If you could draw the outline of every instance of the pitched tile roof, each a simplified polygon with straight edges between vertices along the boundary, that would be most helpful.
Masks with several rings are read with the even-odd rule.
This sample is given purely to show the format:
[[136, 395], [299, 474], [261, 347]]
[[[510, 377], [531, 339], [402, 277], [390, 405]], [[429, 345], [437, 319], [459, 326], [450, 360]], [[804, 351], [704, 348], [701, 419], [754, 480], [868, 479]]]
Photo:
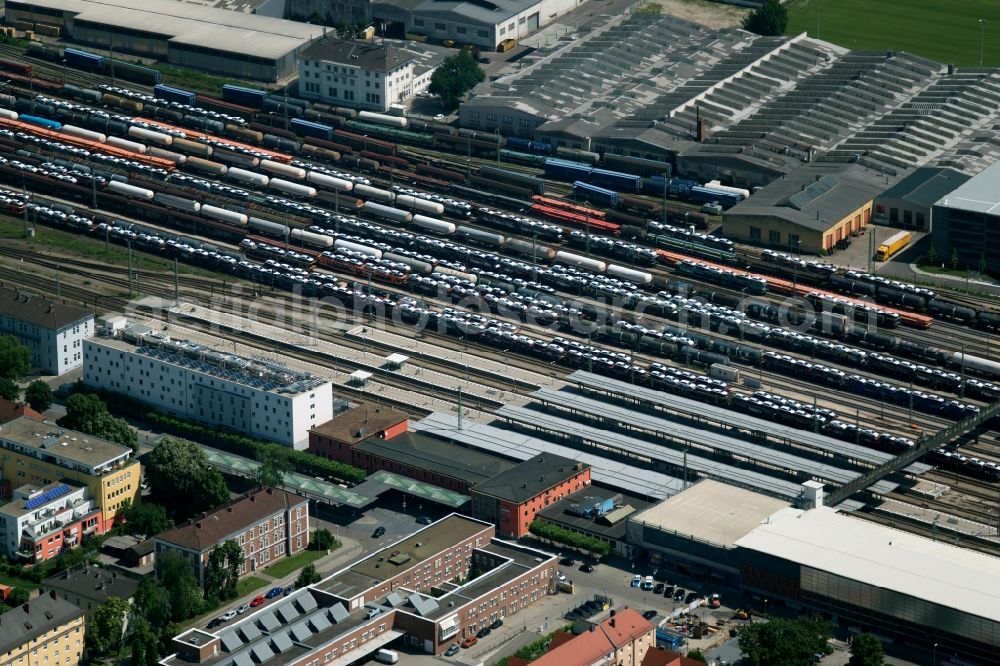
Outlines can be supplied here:
[[16, 403], [4, 398], [0, 398], [0, 423], [5, 423], [19, 417], [24, 416], [40, 421], [44, 421], [44, 416], [27, 405], [23, 403]]
[[254, 492], [238, 499], [204, 517], [195, 519], [156, 535], [154, 539], [184, 548], [201, 552], [209, 550], [226, 537], [243, 530], [278, 512], [307, 502], [306, 498], [277, 489], [266, 489]]
[[553, 645], [548, 652], [532, 662], [532, 666], [583, 666], [596, 662], [654, 630], [653, 626], [634, 609], [625, 608], [616, 612], [614, 616], [596, 625], [592, 629], [565, 641], [553, 641]]

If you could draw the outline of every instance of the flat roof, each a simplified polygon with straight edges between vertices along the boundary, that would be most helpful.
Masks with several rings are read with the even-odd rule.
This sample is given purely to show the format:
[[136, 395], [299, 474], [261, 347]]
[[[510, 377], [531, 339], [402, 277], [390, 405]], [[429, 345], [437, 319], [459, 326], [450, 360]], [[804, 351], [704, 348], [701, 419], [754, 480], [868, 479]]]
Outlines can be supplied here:
[[666, 532], [675, 532], [727, 548], [732, 548], [737, 541], [754, 529], [770, 515], [790, 505], [785, 501], [745, 489], [708, 479], [704, 479], [675, 495], [628, 517], [629, 522], [641, 523]]
[[[566, 525], [575, 530], [597, 534], [616, 540], [623, 540], [626, 532], [627, 518], [649, 506], [650, 502], [638, 497], [621, 492], [592, 485], [588, 486], [550, 505], [538, 513], [539, 517], [560, 525]], [[615, 510], [604, 516], [597, 517], [582, 515], [573, 510], [586, 507], [609, 499], [615, 499]]]
[[358, 492], [377, 496], [390, 489], [399, 491], [415, 498], [434, 502], [455, 510], [465, 507], [471, 501], [469, 496], [430, 483], [426, 483], [403, 475], [383, 470], [379, 470], [371, 475], [362, 483], [354, 487]]
[[147, 33], [159, 34], [173, 43], [191, 45], [215, 51], [222, 51], [242, 56], [249, 54], [256, 58], [281, 59], [323, 34], [321, 27], [293, 21], [169, 0], [28, 0], [18, 0], [17, 4], [64, 11], [74, 16], [74, 22], [87, 22]]
[[514, 466], [515, 463], [489, 453], [447, 442], [418, 432], [407, 432], [387, 440], [372, 438], [362, 442], [355, 447], [355, 451], [364, 454], [368, 454], [409, 466], [425, 469], [441, 475], [462, 480], [474, 484], [490, 478]]
[[363, 403], [357, 406], [335, 415], [330, 420], [311, 429], [310, 433], [328, 437], [338, 442], [357, 442], [368, 438], [389, 428], [407, 420], [407, 414], [389, 407], [380, 406], [369, 403]]
[[321, 38], [305, 49], [301, 54], [302, 58], [358, 67], [365, 70], [385, 73], [396, 69], [413, 60], [412, 55], [387, 45], [355, 40], [344, 40], [332, 38]]
[[934, 205], [960, 210], [996, 215], [1000, 215], [1000, 162], [995, 162], [946, 196], [945, 196]]
[[423, 14], [440, 17], [447, 14], [454, 14], [474, 22], [489, 25], [495, 25], [503, 22], [530, 8], [541, 4], [540, 0], [425, 0], [411, 10], [416, 14]]
[[919, 536], [840, 513], [827, 506], [805, 511], [788, 507], [779, 511], [735, 543], [738, 547], [756, 551], [877, 587], [893, 591], [994, 621], [1000, 621], [1000, 558]]
[[27, 416], [23, 416], [0, 425], [0, 441], [13, 443], [41, 454], [48, 455], [93, 469], [110, 463], [114, 461], [127, 459], [132, 453], [132, 449], [109, 441], [35, 420]]
[[478, 494], [488, 495], [516, 503], [522, 502], [532, 498], [586, 470], [588, 465], [553, 453], [543, 452], [473, 487], [472, 491]]
[[60, 330], [72, 324], [94, 318], [94, 313], [86, 309], [52, 300], [17, 289], [0, 286], [0, 315], [7, 315], [20, 321], [54, 330]]

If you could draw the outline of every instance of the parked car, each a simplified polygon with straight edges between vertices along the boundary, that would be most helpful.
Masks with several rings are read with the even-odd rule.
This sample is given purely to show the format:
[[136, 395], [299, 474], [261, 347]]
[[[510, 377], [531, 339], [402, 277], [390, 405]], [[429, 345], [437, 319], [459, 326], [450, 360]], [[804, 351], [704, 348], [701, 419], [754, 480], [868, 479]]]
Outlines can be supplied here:
[[490, 628], [494, 630], [498, 629], [503, 626], [503, 621], [501, 618], [497, 618], [490, 626]]
[[589, 564], [590, 563], [585, 563], [578, 569], [582, 572], [587, 573], [591, 573], [595, 570], [593, 565]]
[[231, 620], [237, 616], [237, 611], [230, 609], [225, 612], [220, 618], [223, 622], [227, 622]]
[[685, 590], [682, 588], [678, 588], [674, 594], [674, 601], [679, 602], [683, 601], [685, 594]]
[[652, 590], [654, 586], [653, 576], [646, 576], [643, 580], [641, 584], [641, 589], [648, 591]]
[[694, 601], [698, 599], [698, 594], [695, 592], [690, 592], [686, 597], [684, 602], [689, 604], [694, 602]]
[[640, 586], [642, 582], [642, 576], [640, 575], [635, 575], [632, 580], [631, 583], [631, 587], [640, 587]]
[[433, 523], [433, 519], [427, 516], [421, 516], [416, 519], [417, 524], [425, 525], [429, 525]]
[[642, 616], [647, 620], [651, 620], [657, 615], [657, 611], [655, 610], [647, 610], [642, 613]]
[[675, 585], [667, 585], [664, 591], [664, 595], [667, 599], [672, 598], [675, 592]]
[[261, 605], [264, 601], [264, 597], [258, 594], [250, 603], [250, 608], [256, 608]]
[[565, 582], [567, 579], [566, 575], [561, 571], [557, 571], [556, 575], [557, 579], [561, 582]]
[[383, 526], [379, 526], [373, 531], [372, 538], [379, 538], [384, 535], [386, 531]]
[[570, 557], [565, 557], [559, 561], [560, 566], [569, 567], [574, 566], [576, 563], [574, 559]]
[[470, 635], [464, 639], [461, 644], [461, 648], [470, 648], [477, 644], [478, 638], [474, 635]]
[[491, 629], [487, 626], [482, 628], [477, 632], [476, 637], [479, 638], [484, 638], [491, 633]]
[[295, 585], [290, 585], [292, 586], [285, 587], [283, 593], [284, 597], [290, 594], [295, 590]]
[[658, 583], [654, 586], [653, 590], [654, 594], [662, 594], [665, 588], [665, 584], [663, 583]]
[[455, 643], [450, 646], [444, 653], [444, 656], [449, 657], [453, 656], [459, 652], [460, 648], [459, 644]]
[[221, 617], [217, 617], [210, 621], [207, 626], [208, 629], [212, 629], [219, 626], [225, 622]]
[[274, 587], [265, 594], [265, 598], [270, 599], [280, 596], [284, 593], [284, 587]]
[[244, 604], [237, 609], [237, 614], [242, 614], [250, 610], [250, 608], [251, 608], [249, 604]]

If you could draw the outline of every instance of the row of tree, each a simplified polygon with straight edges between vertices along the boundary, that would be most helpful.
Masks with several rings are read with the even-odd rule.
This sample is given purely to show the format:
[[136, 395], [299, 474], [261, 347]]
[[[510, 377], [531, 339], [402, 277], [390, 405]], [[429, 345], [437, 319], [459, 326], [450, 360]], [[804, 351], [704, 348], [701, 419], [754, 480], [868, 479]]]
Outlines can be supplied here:
[[[743, 663], [749, 666], [801, 666], [814, 663], [817, 656], [828, 654], [832, 651], [828, 643], [832, 630], [830, 623], [822, 618], [806, 616], [795, 619], [774, 618], [766, 622], [758, 622], [747, 625], [740, 630], [738, 644], [744, 655]], [[851, 654], [849, 665], [854, 666], [883, 666], [885, 657], [883, 645], [876, 635], [868, 633], [854, 635], [850, 642]]]
[[605, 556], [610, 553], [610, 544], [597, 538], [579, 533], [541, 520], [534, 520], [529, 526], [529, 531], [540, 538], [562, 544], [575, 549], [588, 552], [597, 557]]

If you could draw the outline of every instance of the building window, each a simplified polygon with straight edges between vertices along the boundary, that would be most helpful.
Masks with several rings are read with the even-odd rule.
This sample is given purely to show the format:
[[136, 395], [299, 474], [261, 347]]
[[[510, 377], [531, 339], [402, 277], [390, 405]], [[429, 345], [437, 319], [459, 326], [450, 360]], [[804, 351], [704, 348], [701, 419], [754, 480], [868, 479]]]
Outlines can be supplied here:
[[749, 226], [749, 236], [751, 241], [760, 241], [761, 237], [761, 230], [759, 227]]
[[489, 34], [488, 30], [485, 30], [481, 29], [477, 31], [477, 35], [482, 38], [488, 38]]
[[770, 230], [768, 238], [769, 238], [769, 243], [774, 244], [780, 244], [781, 240], [781, 235], [780, 231]]
[[890, 208], [889, 215], [889, 219], [890, 223], [898, 223], [899, 216], [899, 212], [898, 208]]
[[467, 34], [467, 28], [463, 26], [458, 26], [456, 30], [458, 34]]
[[436, 22], [435, 25], [435, 29], [438, 30], [444, 30], [446, 29], [446, 25], [444, 23], [440, 22]]

